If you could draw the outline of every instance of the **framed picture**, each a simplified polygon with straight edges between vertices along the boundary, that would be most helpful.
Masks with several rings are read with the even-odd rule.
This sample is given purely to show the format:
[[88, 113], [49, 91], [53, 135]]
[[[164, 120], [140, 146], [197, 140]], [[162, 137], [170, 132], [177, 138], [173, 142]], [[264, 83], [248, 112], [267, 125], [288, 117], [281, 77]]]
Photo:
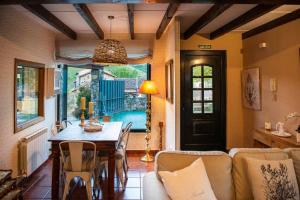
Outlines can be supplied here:
[[261, 87], [260, 80], [260, 69], [258, 68], [247, 68], [249, 69], [244, 69], [242, 72], [242, 98], [244, 107], [255, 110], [261, 110], [261, 90], [260, 85]]
[[54, 90], [56, 94], [59, 94], [60, 93], [61, 85], [61, 70], [56, 68], [54, 71]]
[[165, 76], [166, 85], [166, 97], [167, 101], [169, 101], [172, 105], [173, 103], [174, 95], [174, 74], [173, 59], [170, 59], [165, 65]]

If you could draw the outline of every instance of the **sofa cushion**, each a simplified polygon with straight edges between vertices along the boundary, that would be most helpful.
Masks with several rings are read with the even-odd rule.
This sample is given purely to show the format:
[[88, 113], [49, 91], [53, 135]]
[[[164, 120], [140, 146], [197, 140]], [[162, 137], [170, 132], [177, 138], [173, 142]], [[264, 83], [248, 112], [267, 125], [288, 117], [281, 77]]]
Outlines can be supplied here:
[[143, 199], [146, 200], [170, 200], [170, 199], [167, 193], [164, 188], [163, 184], [162, 183], [157, 177], [155, 173], [156, 172], [148, 172], [143, 178]]
[[201, 158], [198, 159], [188, 166], [184, 168], [177, 171], [172, 172], [168, 171], [160, 171], [158, 172], [161, 178], [165, 188], [170, 197], [174, 200], [181, 200], [185, 199], [194, 200], [216, 200], [216, 198], [210, 184], [206, 171], [205, 167]]
[[284, 151], [288, 153], [290, 159], [291, 158], [293, 161], [294, 167], [297, 179], [298, 185], [299, 187], [300, 185], [300, 148], [288, 148], [284, 150]]
[[186, 167], [192, 163], [197, 159], [201, 157], [205, 166], [210, 183], [215, 195], [218, 200], [234, 200], [234, 189], [232, 177], [231, 173], [232, 167], [232, 162], [230, 157], [226, 153], [218, 151], [208, 151], [204, 152], [190, 151], [163, 151], [156, 154], [155, 168], [156, 174], [159, 179], [158, 171], [174, 171], [182, 169]]
[[299, 191], [292, 159], [278, 160], [264, 160], [249, 158], [247, 158], [248, 176], [251, 184], [252, 192], [255, 200], [283, 199], [299, 199]]
[[251, 191], [250, 184], [247, 173], [247, 167], [246, 158], [254, 158], [266, 160], [281, 160], [288, 159], [288, 154], [282, 150], [281, 149], [273, 148], [268, 148], [264, 149], [254, 148], [249, 149], [245, 148], [240, 149], [236, 148], [230, 150], [229, 154], [232, 158], [233, 165], [232, 168], [232, 174], [234, 182], [236, 198], [236, 200], [253, 200], [253, 196]]

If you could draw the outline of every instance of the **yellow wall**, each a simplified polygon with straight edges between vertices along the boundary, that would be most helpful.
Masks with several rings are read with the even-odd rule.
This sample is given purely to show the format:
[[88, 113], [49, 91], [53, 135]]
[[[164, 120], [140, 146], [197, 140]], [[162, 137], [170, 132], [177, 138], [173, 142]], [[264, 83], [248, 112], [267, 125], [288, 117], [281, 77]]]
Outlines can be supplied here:
[[[241, 52], [242, 46], [241, 33], [230, 33], [214, 40], [209, 40], [196, 34], [187, 40], [181, 40], [181, 50], [200, 50], [198, 47], [199, 44], [208, 44], [212, 45], [212, 50], [226, 50], [227, 56], [227, 148], [238, 147], [243, 147], [243, 112], [241, 100], [241, 80], [240, 75], [242, 68], [242, 56]], [[177, 87], [176, 90], [180, 90]]]
[[54, 67], [55, 38], [54, 33], [48, 30], [28, 17], [9, 6], [0, 6], [0, 47], [0, 92], [1, 96], [0, 101], [0, 108], [1, 112], [0, 117], [0, 169], [12, 169], [15, 176], [17, 171], [18, 151], [18, 140], [43, 127], [48, 127], [49, 131], [48, 133], [50, 138], [50, 131], [51, 127], [55, 122], [55, 98], [50, 98], [45, 101], [45, 121], [44, 121], [33, 126], [18, 133], [14, 134], [14, 59], [17, 58], [36, 62], [43, 63], [48, 67]]
[[[291, 112], [296, 112], [300, 113], [300, 51], [300, 19], [294, 21], [252, 37], [248, 38], [243, 41], [244, 65], [246, 68], [251, 67], [259, 67], [261, 71], [262, 111], [255, 111], [247, 109], [244, 109], [245, 128], [245, 146], [252, 146], [252, 133], [255, 128], [264, 127], [264, 122], [268, 121], [272, 122], [274, 128], [276, 122], [285, 120], [286, 115]], [[272, 95], [269, 89], [269, 84], [270, 78], [276, 78], [278, 82], [277, 101], [273, 100]], [[300, 120], [296, 121], [292, 120], [286, 126], [290, 131], [295, 129], [300, 124]], [[262, 42], [267, 42], [267, 48], [261, 49], [257, 46]]]

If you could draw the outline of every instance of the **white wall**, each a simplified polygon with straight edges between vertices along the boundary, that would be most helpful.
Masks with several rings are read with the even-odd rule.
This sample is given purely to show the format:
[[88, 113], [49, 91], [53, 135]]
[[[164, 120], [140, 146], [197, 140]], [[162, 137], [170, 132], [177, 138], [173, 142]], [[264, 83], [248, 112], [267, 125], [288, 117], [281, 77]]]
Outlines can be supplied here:
[[44, 121], [18, 133], [14, 134], [14, 59], [17, 58], [45, 64], [48, 67], [54, 67], [55, 38], [54, 33], [37, 23], [27, 16], [15, 10], [15, 8], [11, 6], [0, 6], [0, 87], [0, 165], [0, 169], [13, 169], [15, 176], [17, 171], [18, 154], [17, 150], [18, 140], [31, 133], [34, 131], [46, 126], [50, 131], [51, 126], [55, 121], [55, 99], [52, 98], [45, 100], [45, 119]]

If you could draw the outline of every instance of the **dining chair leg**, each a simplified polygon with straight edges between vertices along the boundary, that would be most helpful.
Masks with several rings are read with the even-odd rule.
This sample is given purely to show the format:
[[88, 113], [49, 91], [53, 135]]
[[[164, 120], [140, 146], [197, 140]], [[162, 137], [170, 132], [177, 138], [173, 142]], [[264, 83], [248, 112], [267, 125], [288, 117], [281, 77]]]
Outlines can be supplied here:
[[116, 169], [118, 180], [118, 181], [121, 185], [122, 186], [122, 190], [125, 190], [125, 187], [123, 173], [123, 163], [122, 165], [123, 159], [118, 159], [120, 160], [116, 160], [116, 165], [117, 171]]
[[65, 200], [67, 195], [69, 192], [69, 184], [70, 182], [67, 178], [69, 177], [66, 178], [65, 182], [63, 194], [63, 198], [61, 199]]
[[127, 170], [128, 172], [128, 170], [126, 166], [126, 162], [124, 159], [122, 162], [123, 169], [125, 176], [126, 181], [128, 178]]

